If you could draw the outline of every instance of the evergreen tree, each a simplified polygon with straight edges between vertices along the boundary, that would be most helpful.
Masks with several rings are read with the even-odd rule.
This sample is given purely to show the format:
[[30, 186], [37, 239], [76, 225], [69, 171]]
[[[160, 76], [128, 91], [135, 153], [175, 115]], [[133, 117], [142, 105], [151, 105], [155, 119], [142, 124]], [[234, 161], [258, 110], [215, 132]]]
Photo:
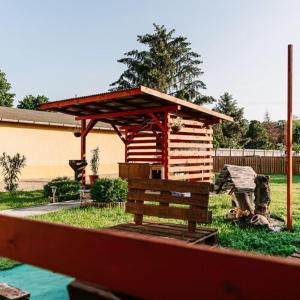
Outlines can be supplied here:
[[215, 100], [211, 97], [203, 96], [200, 92], [201, 89], [206, 89], [206, 85], [198, 78], [204, 73], [199, 66], [203, 63], [200, 59], [200, 55], [192, 51], [189, 43], [186, 37], [178, 36], [174, 36], [175, 30], [168, 31], [165, 26], [154, 24], [154, 32], [150, 34], [139, 35], [136, 40], [145, 47], [145, 50], [134, 50], [124, 53], [125, 57], [117, 60], [128, 68], [122, 73], [118, 80], [111, 84], [111, 91], [131, 88], [143, 85], [197, 104], [210, 103]]
[[232, 95], [226, 92], [220, 98], [215, 106], [214, 110], [232, 117], [234, 121], [230, 122], [225, 121], [221, 124], [217, 124], [213, 126], [214, 132], [214, 146], [225, 148], [239, 148], [243, 147], [246, 141], [245, 136], [247, 129], [247, 122], [244, 116], [244, 108], [239, 108], [237, 105], [237, 101], [233, 99]]
[[46, 96], [42, 95], [35, 96], [31, 95], [27, 95], [29, 96], [25, 96], [23, 100], [19, 101], [19, 105], [18, 103], [17, 107], [23, 109], [37, 110], [39, 104], [41, 104], [49, 102], [49, 100]]
[[258, 121], [256, 120], [251, 120], [249, 126], [247, 133], [247, 136], [249, 140], [246, 144], [244, 148], [253, 149], [270, 149], [270, 144], [267, 132], [263, 125]]
[[9, 92], [11, 88], [11, 86], [9, 82], [8, 82], [6, 78], [6, 74], [0, 70], [0, 106], [12, 107], [15, 95], [15, 94]]

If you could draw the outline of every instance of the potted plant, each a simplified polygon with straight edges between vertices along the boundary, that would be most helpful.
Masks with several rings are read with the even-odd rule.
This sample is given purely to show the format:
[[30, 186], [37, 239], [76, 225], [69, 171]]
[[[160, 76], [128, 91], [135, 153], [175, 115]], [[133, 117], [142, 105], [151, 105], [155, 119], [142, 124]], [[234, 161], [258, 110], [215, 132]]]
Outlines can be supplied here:
[[172, 131], [177, 132], [181, 130], [184, 125], [182, 121], [182, 118], [178, 117], [177, 117], [173, 119], [172, 122], [171, 127]]
[[92, 156], [90, 162], [91, 168], [93, 175], [90, 175], [90, 184], [93, 184], [95, 180], [99, 177], [98, 175], [98, 171], [100, 163], [100, 152], [99, 147], [97, 147], [90, 152], [92, 152]]

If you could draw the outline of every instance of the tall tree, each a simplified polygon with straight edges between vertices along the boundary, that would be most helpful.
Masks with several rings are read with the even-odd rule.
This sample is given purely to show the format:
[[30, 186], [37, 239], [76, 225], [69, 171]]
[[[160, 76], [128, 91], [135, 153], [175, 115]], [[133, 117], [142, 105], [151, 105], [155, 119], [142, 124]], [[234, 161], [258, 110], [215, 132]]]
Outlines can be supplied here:
[[23, 109], [37, 110], [39, 104], [41, 104], [49, 102], [49, 100], [46, 96], [42, 95], [32, 96], [34, 95], [27, 95], [29, 96], [25, 96], [23, 100], [19, 101], [19, 105], [18, 103], [17, 107]]
[[0, 106], [12, 107], [15, 95], [14, 93], [10, 93], [11, 85], [7, 80], [6, 78], [6, 74], [0, 70]]
[[270, 149], [270, 144], [267, 132], [263, 125], [259, 121], [255, 120], [251, 120], [249, 126], [247, 133], [248, 141], [245, 146], [245, 148], [252, 149]]
[[198, 53], [192, 51], [189, 43], [186, 37], [180, 36], [175, 36], [175, 30], [168, 31], [165, 26], [154, 24], [154, 32], [150, 34], [138, 35], [137, 41], [145, 47], [145, 50], [134, 50], [124, 53], [125, 57], [118, 60], [118, 62], [124, 64], [127, 68], [121, 75], [118, 80], [111, 84], [111, 90], [118, 90], [131, 88], [143, 85], [197, 104], [210, 103], [214, 101], [214, 98], [202, 95], [200, 91], [206, 89], [206, 85], [198, 78], [204, 73], [200, 67], [202, 62]]
[[214, 125], [214, 147], [231, 148], [239, 148], [243, 147], [246, 142], [245, 137], [248, 125], [246, 120], [244, 117], [244, 108], [238, 108], [237, 101], [233, 99], [232, 95], [226, 92], [220, 98], [214, 108], [215, 111], [225, 114], [232, 117], [234, 121], [232, 122], [223, 122], [222, 124], [218, 124]]

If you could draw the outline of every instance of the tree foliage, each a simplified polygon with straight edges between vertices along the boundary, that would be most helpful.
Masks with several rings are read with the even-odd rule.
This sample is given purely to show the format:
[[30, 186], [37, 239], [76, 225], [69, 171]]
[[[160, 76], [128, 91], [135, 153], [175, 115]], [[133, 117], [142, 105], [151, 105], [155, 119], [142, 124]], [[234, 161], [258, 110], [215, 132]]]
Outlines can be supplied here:
[[256, 120], [251, 120], [249, 126], [247, 133], [248, 142], [246, 143], [245, 148], [252, 149], [269, 149], [271, 148], [268, 135], [266, 130], [262, 123]]
[[38, 109], [38, 105], [41, 104], [49, 102], [49, 100], [46, 96], [42, 95], [32, 96], [34, 95], [26, 95], [23, 100], [19, 101], [19, 103], [17, 106], [18, 108], [25, 109], [36, 110]]
[[137, 40], [141, 45], [145, 46], [145, 50], [134, 50], [124, 53], [125, 57], [118, 60], [118, 62], [124, 64], [127, 68], [121, 75], [118, 80], [111, 84], [111, 90], [118, 90], [131, 88], [143, 85], [197, 104], [201, 104], [215, 101], [212, 97], [203, 96], [200, 92], [200, 90], [206, 89], [206, 85], [198, 78], [204, 73], [200, 67], [202, 63], [199, 54], [191, 50], [191, 46], [186, 37], [180, 36], [175, 36], [175, 30], [168, 31], [165, 26], [153, 24], [155, 32], [138, 36]]
[[25, 165], [26, 158], [18, 153], [16, 155], [12, 156], [8, 155], [4, 152], [0, 158], [0, 165], [2, 168], [2, 173], [4, 177], [5, 189], [10, 192], [15, 192], [18, 186], [18, 180], [19, 180], [18, 176], [21, 172], [21, 170]]
[[224, 148], [239, 148], [243, 147], [246, 141], [245, 137], [247, 129], [247, 122], [244, 116], [244, 109], [237, 106], [237, 101], [233, 99], [232, 95], [226, 92], [221, 96], [216, 105], [214, 109], [216, 111], [227, 115], [233, 117], [233, 122], [229, 122], [225, 121], [221, 124], [214, 125], [214, 146]]
[[14, 93], [10, 93], [11, 85], [7, 80], [6, 78], [6, 74], [0, 70], [0, 106], [12, 107], [15, 95]]

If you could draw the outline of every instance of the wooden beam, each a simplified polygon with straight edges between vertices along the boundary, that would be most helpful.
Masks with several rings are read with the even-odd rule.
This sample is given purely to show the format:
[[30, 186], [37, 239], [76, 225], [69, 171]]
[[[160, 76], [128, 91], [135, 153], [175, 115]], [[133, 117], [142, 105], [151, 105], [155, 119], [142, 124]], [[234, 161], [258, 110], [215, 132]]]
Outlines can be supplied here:
[[[81, 153], [81, 160], [86, 160], [86, 135], [85, 137], [84, 133], [86, 129], [86, 120], [81, 120]], [[82, 184], [85, 185], [86, 181], [86, 172], [84, 168], [82, 171]]]
[[293, 143], [292, 139], [293, 135], [293, 112], [292, 107], [293, 85], [292, 87], [293, 81], [293, 46], [288, 44], [288, 80], [287, 103], [287, 138], [286, 142], [287, 154], [287, 226], [289, 231], [292, 231], [292, 201], [293, 197], [292, 190], [292, 182], [293, 172], [292, 159], [293, 161], [292, 152], [292, 147]]
[[84, 137], [88, 136], [87, 135], [93, 128], [97, 122], [97, 120], [90, 120], [88, 124], [82, 134], [83, 134]]
[[155, 116], [153, 112], [149, 112], [148, 114], [156, 124], [161, 130], [162, 132], [164, 131], [164, 127], [161, 121]]
[[87, 103], [98, 102], [116, 99], [118, 98], [134, 96], [142, 94], [141, 93], [141, 89], [139, 88], [135, 88], [133, 89], [113, 92], [94, 95], [81, 97], [71, 98], [70, 99], [51, 102], [39, 105], [39, 109], [44, 110], [46, 110], [73, 105], [85, 104]]
[[115, 132], [117, 133], [120, 138], [123, 142], [125, 144], [126, 144], [126, 140], [125, 139], [122, 135], [122, 134], [115, 124], [111, 123], [110, 123]]
[[[300, 263], [295, 260], [255, 254], [219, 248], [213, 248], [202, 245], [189, 245], [182, 242], [153, 237], [149, 238], [141, 235], [107, 230], [93, 230], [35, 221], [23, 218], [17, 218], [1, 215], [0, 220], [0, 256], [30, 264], [82, 280], [100, 285], [114, 291], [144, 299], [266, 299], [298, 299], [299, 293]], [[263, 288], [253, 288], [253, 284], [247, 284], [254, 281], [263, 283]], [[85, 253], [84, 258], [80, 257], [79, 253]], [[66, 256], [66, 248], [71, 250]]]
[[134, 110], [120, 112], [110, 113], [105, 113], [92, 115], [82, 116], [76, 117], [76, 121], [77, 120], [96, 119], [101, 120], [101, 119], [114, 118], [130, 116], [134, 115], [147, 114], [150, 112], [160, 112], [173, 111], [180, 110], [180, 105], [174, 105], [170, 106], [165, 106], [154, 108], [150, 108]]

